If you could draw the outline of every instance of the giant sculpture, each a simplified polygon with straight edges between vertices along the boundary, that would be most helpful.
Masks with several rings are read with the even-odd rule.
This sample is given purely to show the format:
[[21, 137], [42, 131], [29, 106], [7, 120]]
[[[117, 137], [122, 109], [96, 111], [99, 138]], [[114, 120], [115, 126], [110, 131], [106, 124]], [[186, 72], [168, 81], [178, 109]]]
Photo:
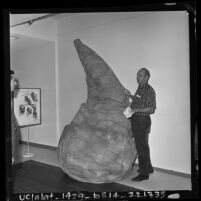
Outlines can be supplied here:
[[73, 178], [80, 181], [92, 183], [97, 183], [112, 182], [120, 180], [124, 178], [130, 174], [136, 158], [136, 152], [135, 143], [132, 138], [132, 134], [130, 120], [125, 117], [123, 113], [124, 109], [129, 105], [129, 99], [125, 95], [124, 88], [119, 81], [111, 69], [102, 58], [98, 55], [90, 48], [81, 42], [79, 38], [74, 41], [75, 46], [86, 75], [86, 79], [88, 94], [86, 103], [82, 103], [77, 113], [72, 121], [69, 125], [66, 125], [60, 138], [58, 148], [58, 161], [63, 171]]

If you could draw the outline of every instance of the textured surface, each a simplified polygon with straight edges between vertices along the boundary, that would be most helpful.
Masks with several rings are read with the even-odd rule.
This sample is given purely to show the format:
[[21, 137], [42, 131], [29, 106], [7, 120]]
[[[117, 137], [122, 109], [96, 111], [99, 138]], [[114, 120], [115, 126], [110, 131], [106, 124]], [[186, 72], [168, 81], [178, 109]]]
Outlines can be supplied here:
[[132, 138], [132, 134], [130, 122], [123, 114], [124, 109], [129, 105], [128, 97], [125, 96], [123, 87], [111, 69], [100, 56], [95, 53], [92, 49], [85, 45], [78, 39], [73, 42], [74, 43], [80, 59], [86, 74], [86, 79], [88, 95], [86, 103], [81, 104], [80, 108], [71, 123], [65, 127], [61, 136], [58, 147], [58, 160], [63, 171], [73, 178], [83, 182], [100, 183], [120, 180], [128, 175], [132, 170], [132, 166], [135, 161], [136, 155], [136, 151], [135, 144]]

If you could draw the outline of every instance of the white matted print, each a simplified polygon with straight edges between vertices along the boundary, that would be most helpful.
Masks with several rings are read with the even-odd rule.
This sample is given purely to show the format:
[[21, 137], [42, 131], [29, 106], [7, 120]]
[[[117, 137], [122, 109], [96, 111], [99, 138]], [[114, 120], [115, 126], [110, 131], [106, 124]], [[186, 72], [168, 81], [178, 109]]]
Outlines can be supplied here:
[[19, 125], [20, 126], [25, 126], [32, 125], [41, 124], [41, 89], [39, 88], [18, 88], [20, 89], [16, 89], [16, 96], [14, 99], [14, 112]]

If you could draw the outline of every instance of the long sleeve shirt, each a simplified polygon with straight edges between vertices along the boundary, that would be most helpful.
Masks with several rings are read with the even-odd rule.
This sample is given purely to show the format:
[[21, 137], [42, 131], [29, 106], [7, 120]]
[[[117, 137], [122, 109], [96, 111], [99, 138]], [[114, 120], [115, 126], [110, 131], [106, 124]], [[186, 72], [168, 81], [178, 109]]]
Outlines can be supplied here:
[[[130, 107], [132, 108], [130, 109], [141, 109], [150, 107], [154, 109], [155, 112], [156, 106], [156, 95], [154, 90], [148, 83], [142, 86], [139, 85], [137, 91], [136, 91], [134, 96], [132, 96], [132, 102]], [[135, 114], [144, 115], [150, 115], [150, 113], [138, 112]]]

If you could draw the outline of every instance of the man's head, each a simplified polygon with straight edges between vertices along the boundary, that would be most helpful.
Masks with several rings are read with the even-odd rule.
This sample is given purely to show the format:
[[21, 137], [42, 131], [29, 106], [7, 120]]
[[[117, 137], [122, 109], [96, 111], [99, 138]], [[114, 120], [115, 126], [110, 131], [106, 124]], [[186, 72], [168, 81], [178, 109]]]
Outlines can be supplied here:
[[12, 70], [10, 70], [10, 74], [11, 88], [11, 92], [13, 92], [15, 88], [16, 84], [17, 86], [17, 81], [15, 77], [14, 76], [14, 71]]
[[141, 68], [137, 73], [137, 81], [139, 85], [143, 85], [147, 83], [148, 83], [148, 81], [150, 77], [150, 72], [145, 68]]

